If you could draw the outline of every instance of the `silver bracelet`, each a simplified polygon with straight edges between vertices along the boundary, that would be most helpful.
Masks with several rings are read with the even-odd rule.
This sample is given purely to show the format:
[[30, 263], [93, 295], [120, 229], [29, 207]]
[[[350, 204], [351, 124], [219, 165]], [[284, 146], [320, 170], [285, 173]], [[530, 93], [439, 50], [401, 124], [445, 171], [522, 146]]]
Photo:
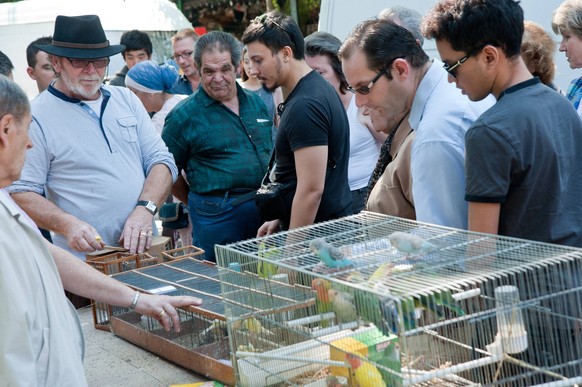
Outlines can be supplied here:
[[134, 310], [137, 305], [140, 296], [140, 292], [138, 291], [137, 290], [134, 296], [133, 300], [130, 306], [129, 307], [130, 310]]

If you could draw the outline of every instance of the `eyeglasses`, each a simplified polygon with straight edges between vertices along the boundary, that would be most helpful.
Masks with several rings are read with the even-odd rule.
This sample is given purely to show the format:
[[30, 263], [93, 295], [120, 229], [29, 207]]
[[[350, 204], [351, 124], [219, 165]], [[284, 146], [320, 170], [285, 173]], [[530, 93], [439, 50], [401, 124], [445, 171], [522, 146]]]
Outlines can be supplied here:
[[392, 65], [396, 59], [404, 59], [404, 56], [400, 56], [395, 58], [388, 64], [370, 81], [368, 85], [360, 87], [356, 89], [351, 86], [347, 86], [347, 89], [351, 92], [355, 94], [358, 93], [362, 95], [366, 95], [369, 94], [372, 87], [386, 72]]
[[462, 58], [452, 65], [449, 65], [446, 63], [443, 64], [443, 67], [448, 74], [454, 78], [456, 78], [456, 73], [459, 67], [471, 57], [473, 56], [483, 49], [483, 47], [481, 47], [475, 50], [474, 50]]
[[194, 52], [195, 51], [186, 51], [180, 54], [176, 53], [173, 54], [171, 58], [175, 60], [179, 59], [177, 58], [187, 59], [191, 58]]
[[71, 64], [73, 68], [81, 69], [85, 68], [90, 64], [88, 63], [92, 63], [95, 68], [104, 68], [108, 66], [110, 62], [110, 58], [103, 58], [91, 60], [87, 59], [77, 59], [67, 58], [67, 59]]
[[366, 95], [370, 93], [370, 90], [375, 83], [379, 80], [381, 76], [385, 74], [389, 67], [390, 66], [385, 66], [370, 82], [367, 86], [363, 86], [356, 89], [351, 86], [347, 86], [347, 89], [354, 94], [359, 93], [363, 95]]

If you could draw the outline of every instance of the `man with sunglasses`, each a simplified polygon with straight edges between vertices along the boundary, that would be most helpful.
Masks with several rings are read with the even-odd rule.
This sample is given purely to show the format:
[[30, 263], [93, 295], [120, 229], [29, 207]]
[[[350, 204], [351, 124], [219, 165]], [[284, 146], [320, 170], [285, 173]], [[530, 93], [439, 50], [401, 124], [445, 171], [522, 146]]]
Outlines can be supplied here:
[[[464, 134], [468, 127], [489, 105], [479, 105], [472, 103], [447, 81], [447, 74], [438, 62], [430, 60], [410, 31], [390, 21], [379, 19], [363, 21], [351, 32], [340, 49], [343, 70], [351, 90], [356, 96], [356, 103], [369, 111], [374, 128], [388, 133], [386, 152], [391, 152], [379, 165], [380, 169], [372, 178], [385, 172], [386, 165], [399, 151], [398, 144], [410, 145], [404, 140], [412, 128], [416, 136], [412, 142], [409, 164], [401, 158], [396, 165], [402, 168], [409, 168], [412, 179], [412, 196], [417, 220], [425, 222], [463, 229], [467, 229], [467, 204], [463, 198], [464, 176]], [[375, 183], [371, 178], [369, 209], [383, 208], [390, 215], [400, 215], [406, 197], [406, 182], [399, 178], [407, 173], [390, 169], [384, 178], [396, 185]], [[407, 148], [402, 148], [402, 156], [408, 157]], [[390, 207], [381, 202], [394, 203]], [[390, 147], [395, 140], [395, 148]]]
[[[34, 146], [27, 154], [27, 159], [20, 179], [8, 188], [14, 199], [32, 218], [37, 225], [54, 232], [54, 243], [79, 257], [108, 245], [120, 244], [132, 252], [142, 252], [151, 246], [153, 231], [153, 219], [158, 205], [164, 201], [177, 174], [175, 163], [138, 98], [129, 89], [102, 84], [110, 56], [120, 52], [124, 46], [109, 44], [98, 17], [94, 15], [69, 17], [57, 15], [52, 44], [38, 46], [50, 55], [56, 78], [46, 91], [32, 101], [32, 122], [29, 133]], [[47, 200], [41, 196], [46, 187]]]
[[469, 203], [468, 221], [470, 230], [582, 247], [582, 174], [582, 125], [574, 109], [563, 96], [544, 86], [537, 77], [532, 77], [520, 55], [521, 41], [524, 30], [523, 11], [515, 0], [493, 0], [485, 2], [478, 0], [449, 0], [439, 2], [427, 16], [423, 26], [425, 36], [436, 39], [436, 45], [451, 79], [471, 100], [478, 101], [491, 94], [498, 100], [494, 106], [473, 123], [466, 136], [466, 177], [465, 198]]
[[278, 107], [280, 122], [275, 143], [276, 181], [294, 187], [285, 199], [288, 210], [283, 219], [267, 221], [259, 230], [259, 235], [269, 234], [287, 228], [291, 229], [351, 214], [351, 193], [349, 188], [347, 171], [349, 158], [349, 125], [345, 110], [338, 95], [331, 85], [305, 62], [305, 47], [303, 37], [296, 22], [290, 17], [277, 12], [271, 12], [254, 19], [243, 35], [242, 40], [246, 47], [251, 66], [250, 73], [257, 76], [266, 87], [273, 90], [280, 86], [287, 95], [285, 102]]

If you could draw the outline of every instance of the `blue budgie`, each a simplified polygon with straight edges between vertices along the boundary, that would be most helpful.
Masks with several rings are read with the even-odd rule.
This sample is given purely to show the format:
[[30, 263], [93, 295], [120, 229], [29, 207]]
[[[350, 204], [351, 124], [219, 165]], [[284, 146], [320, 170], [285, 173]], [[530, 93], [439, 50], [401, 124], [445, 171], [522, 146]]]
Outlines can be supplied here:
[[327, 266], [331, 268], [341, 268], [349, 266], [353, 266], [354, 264], [351, 260], [347, 259], [341, 250], [333, 246], [327, 242], [322, 238], [317, 238], [312, 240], [310, 244], [310, 249], [312, 253], [319, 257], [320, 260]]
[[390, 234], [389, 239], [391, 244], [399, 251], [408, 255], [415, 254], [413, 255], [426, 254], [430, 253], [438, 249], [435, 245], [429, 242], [418, 236], [411, 234], [397, 231]]

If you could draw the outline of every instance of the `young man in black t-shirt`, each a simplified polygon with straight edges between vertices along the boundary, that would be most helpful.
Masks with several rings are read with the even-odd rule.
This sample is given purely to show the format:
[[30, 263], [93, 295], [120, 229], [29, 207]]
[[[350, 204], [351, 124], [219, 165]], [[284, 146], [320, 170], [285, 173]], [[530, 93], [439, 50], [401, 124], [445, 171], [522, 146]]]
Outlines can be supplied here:
[[281, 227], [291, 229], [351, 214], [351, 197], [347, 175], [349, 152], [349, 125], [345, 111], [339, 97], [329, 83], [307, 65], [304, 59], [304, 39], [293, 18], [277, 12], [271, 12], [254, 20], [244, 33], [242, 40], [246, 46], [251, 65], [251, 73], [257, 76], [270, 90], [281, 86], [287, 96], [284, 105], [280, 106], [280, 122], [275, 144], [276, 154], [276, 182], [297, 184], [288, 218], [267, 222], [259, 229], [259, 236], [277, 232]]

